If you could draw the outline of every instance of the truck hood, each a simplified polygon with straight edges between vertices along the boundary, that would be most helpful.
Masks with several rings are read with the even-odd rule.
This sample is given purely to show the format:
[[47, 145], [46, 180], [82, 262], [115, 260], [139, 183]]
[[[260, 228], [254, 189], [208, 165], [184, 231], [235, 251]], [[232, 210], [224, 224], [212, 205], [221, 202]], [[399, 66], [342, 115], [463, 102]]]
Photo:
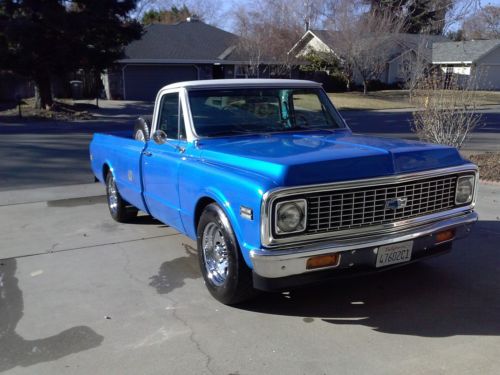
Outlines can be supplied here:
[[346, 130], [334, 133], [315, 132], [266, 134], [248, 137], [233, 137], [213, 139], [205, 139], [199, 142], [202, 159], [206, 162], [244, 170], [267, 177], [272, 180], [279, 186], [291, 186], [334, 182], [384, 176], [428, 170], [460, 165], [465, 163], [456, 149], [451, 147], [406, 140], [355, 135]]

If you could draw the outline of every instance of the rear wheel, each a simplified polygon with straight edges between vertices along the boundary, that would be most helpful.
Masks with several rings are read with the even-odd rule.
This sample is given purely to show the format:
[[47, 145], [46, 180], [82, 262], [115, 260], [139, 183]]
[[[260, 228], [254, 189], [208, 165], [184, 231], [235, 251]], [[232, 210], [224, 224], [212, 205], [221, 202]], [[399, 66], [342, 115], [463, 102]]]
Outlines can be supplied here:
[[223, 211], [216, 203], [207, 206], [201, 216], [197, 230], [197, 235], [198, 255], [200, 267], [207, 288], [214, 298], [223, 303], [229, 305], [237, 304], [253, 297], [256, 293], [252, 283], [252, 275], [251, 271], [245, 263], [231, 227], [227, 218]]
[[129, 205], [121, 196], [116, 185], [115, 179], [111, 171], [109, 171], [106, 177], [106, 182], [107, 202], [111, 217], [116, 221], [121, 222], [127, 222], [137, 216], [138, 209], [134, 207]]

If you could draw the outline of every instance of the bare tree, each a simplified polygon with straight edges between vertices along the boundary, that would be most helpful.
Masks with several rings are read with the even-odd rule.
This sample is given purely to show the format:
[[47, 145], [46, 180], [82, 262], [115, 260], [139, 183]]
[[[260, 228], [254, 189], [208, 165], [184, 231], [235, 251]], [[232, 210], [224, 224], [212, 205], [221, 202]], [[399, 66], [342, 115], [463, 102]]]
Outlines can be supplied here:
[[[235, 9], [236, 32], [240, 37], [238, 48], [239, 54], [248, 61], [252, 71], [258, 72], [263, 61], [273, 62], [274, 74], [279, 76], [288, 73], [291, 67], [296, 61], [288, 52], [304, 33], [305, 25], [317, 22], [318, 13], [315, 6], [317, 0], [300, 1], [296, 0], [285, 1], [281, 0], [261, 0], [253, 3], [251, 7], [241, 6]], [[299, 12], [300, 8], [304, 12]]]
[[465, 20], [462, 26], [466, 39], [500, 39], [500, 6], [489, 5], [485, 7]]
[[417, 98], [421, 109], [417, 110], [413, 113], [413, 131], [423, 140], [460, 148], [468, 138], [470, 134], [479, 124], [481, 120], [481, 116], [476, 110], [477, 93], [476, 89], [477, 77], [473, 74], [466, 80], [461, 80], [458, 75], [443, 74], [439, 71], [435, 71], [419, 82]]
[[402, 28], [402, 22], [389, 13], [375, 12], [366, 13], [355, 17], [354, 10], [348, 6], [341, 9], [337, 15], [338, 35], [338, 51], [343, 61], [344, 67], [362, 82], [364, 94], [367, 93], [368, 85], [369, 81], [379, 79], [386, 68], [386, 64], [391, 54], [393, 46], [396, 42], [397, 34]]
[[[224, 18], [226, 15], [217, 0], [139, 0], [133, 15], [134, 18], [141, 20], [147, 12], [161, 12], [166, 10], [170, 10], [174, 8], [181, 10], [185, 9], [189, 11], [190, 15], [195, 15], [207, 23], [215, 26], [224, 23]], [[167, 18], [166, 23], [170, 23]]]
[[427, 39], [423, 36], [421, 36], [416, 47], [405, 52], [401, 56], [400, 71], [400, 75], [404, 83], [409, 95], [409, 101], [412, 102], [414, 93], [420, 83], [429, 71], [431, 62], [428, 57]]

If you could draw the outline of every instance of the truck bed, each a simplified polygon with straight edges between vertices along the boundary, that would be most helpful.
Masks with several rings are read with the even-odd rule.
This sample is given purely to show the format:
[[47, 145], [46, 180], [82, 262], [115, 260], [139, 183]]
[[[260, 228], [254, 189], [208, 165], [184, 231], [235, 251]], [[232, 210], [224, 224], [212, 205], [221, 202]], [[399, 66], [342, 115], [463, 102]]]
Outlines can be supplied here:
[[106, 133], [95, 133], [90, 145], [91, 163], [92, 170], [97, 178], [104, 184], [108, 170], [113, 171], [118, 188], [122, 195], [127, 198], [127, 201], [138, 208], [145, 211], [146, 209], [142, 196], [141, 165], [142, 152], [145, 146], [144, 142], [133, 139], [133, 131], [117, 131]]

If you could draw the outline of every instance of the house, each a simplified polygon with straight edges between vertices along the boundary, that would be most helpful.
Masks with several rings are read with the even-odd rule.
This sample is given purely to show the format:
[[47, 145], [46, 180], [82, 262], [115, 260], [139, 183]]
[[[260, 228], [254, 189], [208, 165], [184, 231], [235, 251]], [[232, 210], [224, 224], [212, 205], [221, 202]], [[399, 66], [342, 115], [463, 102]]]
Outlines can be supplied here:
[[[147, 26], [141, 39], [133, 42], [126, 47], [124, 57], [118, 61], [115, 67], [109, 70], [102, 76], [107, 98], [112, 99], [121, 98], [129, 100], [153, 100], [158, 90], [165, 85], [179, 81], [205, 79], [268, 77], [281, 77], [273, 67], [278, 63], [271, 61], [260, 61], [258, 68], [252, 67], [239, 46], [239, 39], [236, 35], [205, 23], [194, 18], [188, 18], [186, 21], [171, 25], [161, 24], [154, 24]], [[287, 78], [292, 74], [288, 73]]]
[[432, 52], [432, 62], [441, 68], [444, 73], [457, 75], [460, 80], [464, 84], [469, 81], [472, 76], [475, 80], [474, 85], [476, 89], [485, 90], [500, 90], [500, 39], [494, 40], [475, 40], [458, 42], [438, 43], [434, 44]]
[[[386, 67], [379, 77], [380, 81], [387, 84], [395, 84], [405, 81], [405, 64], [409, 61], [412, 66], [419, 59], [430, 66], [432, 58], [432, 45], [437, 42], [450, 41], [446, 37], [435, 35], [396, 33], [398, 34], [389, 34], [384, 37], [390, 45], [388, 49]], [[343, 57], [340, 46], [342, 43], [342, 33], [337, 31], [325, 30], [308, 30], [288, 53], [297, 58], [301, 58], [312, 52], [331, 53], [341, 61]], [[362, 83], [359, 76], [354, 74], [355, 83], [360, 84]], [[364, 38], [368, 44], [372, 36], [368, 35]]]

